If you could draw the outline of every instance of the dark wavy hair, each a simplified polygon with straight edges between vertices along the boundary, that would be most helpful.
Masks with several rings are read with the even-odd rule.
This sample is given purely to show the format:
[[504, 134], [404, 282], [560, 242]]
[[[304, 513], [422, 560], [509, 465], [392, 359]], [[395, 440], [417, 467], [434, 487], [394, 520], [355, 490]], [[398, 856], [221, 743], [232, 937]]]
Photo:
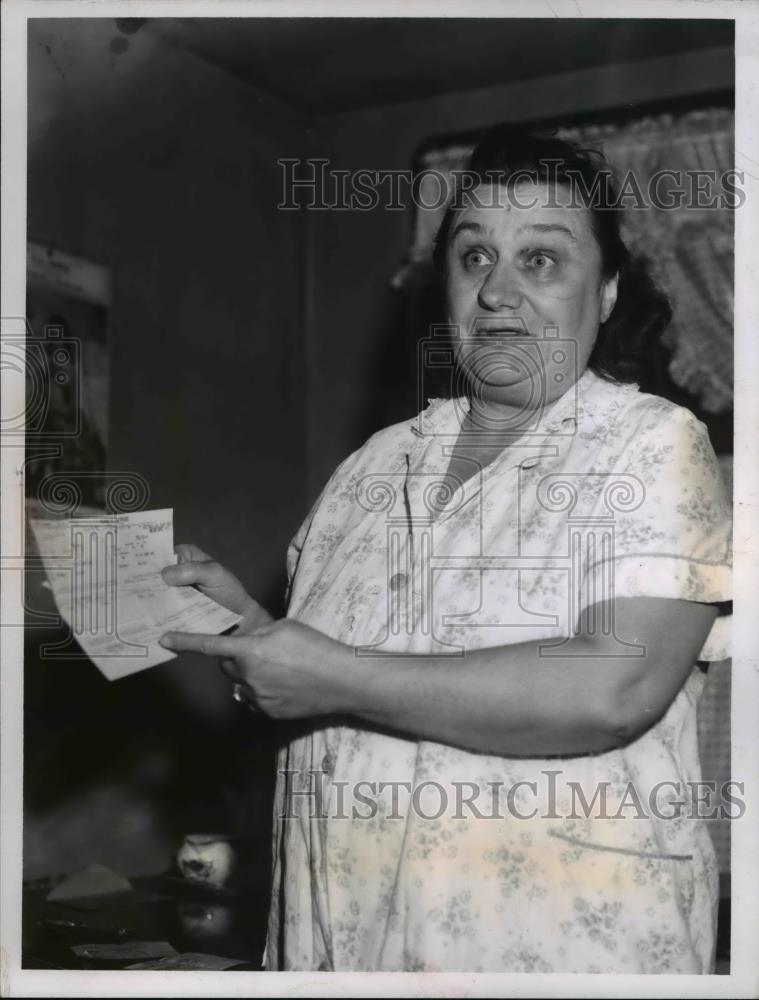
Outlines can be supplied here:
[[[473, 151], [466, 170], [467, 189], [471, 190], [473, 182], [508, 186], [523, 180], [565, 186], [585, 199], [581, 202], [589, 212], [592, 230], [600, 248], [602, 277], [608, 279], [618, 274], [617, 300], [610, 316], [601, 326], [587, 365], [599, 375], [615, 382], [645, 382], [661, 346], [662, 335], [672, 316], [669, 300], [652, 279], [644, 257], [630, 253], [620, 234], [623, 210], [619, 206], [619, 185], [609, 165], [600, 151], [588, 149], [552, 134], [541, 133], [510, 125], [499, 125], [489, 130]], [[445, 279], [447, 245], [455, 213], [461, 203], [460, 190], [451, 200], [435, 239], [433, 260], [438, 276]]]

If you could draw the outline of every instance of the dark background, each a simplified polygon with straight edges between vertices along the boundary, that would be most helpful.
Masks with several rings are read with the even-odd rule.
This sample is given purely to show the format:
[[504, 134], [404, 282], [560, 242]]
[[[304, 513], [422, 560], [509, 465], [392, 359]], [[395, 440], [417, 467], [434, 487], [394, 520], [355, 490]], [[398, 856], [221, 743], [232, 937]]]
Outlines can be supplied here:
[[[729, 100], [734, 83], [731, 21], [250, 19], [97, 20], [29, 21], [28, 238], [108, 266], [111, 271], [109, 472], [138, 472], [150, 486], [149, 508], [174, 507], [176, 541], [193, 541], [231, 568], [273, 612], [281, 613], [286, 545], [334, 466], [379, 426], [413, 411], [415, 378], [408, 298], [389, 287], [411, 237], [411, 211], [337, 212], [281, 211], [282, 177], [277, 158], [320, 156], [337, 169], [408, 169], [429, 137], [473, 132], [499, 121], [598, 121]], [[241, 834], [265, 895], [275, 727], [232, 703], [228, 683], [209, 660], [189, 655], [111, 685], [86, 661], [47, 663], [38, 656], [39, 631], [28, 629], [26, 654], [25, 871], [28, 878], [59, 874], [98, 860], [129, 875], [165, 870], [183, 833], [209, 830]]]

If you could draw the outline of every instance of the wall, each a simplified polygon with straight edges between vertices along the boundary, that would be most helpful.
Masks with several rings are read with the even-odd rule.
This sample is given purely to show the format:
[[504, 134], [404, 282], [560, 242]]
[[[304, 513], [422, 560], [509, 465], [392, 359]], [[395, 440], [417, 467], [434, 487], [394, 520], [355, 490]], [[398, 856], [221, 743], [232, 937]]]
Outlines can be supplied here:
[[305, 133], [296, 115], [187, 53], [171, 49], [145, 32], [132, 37], [129, 51], [119, 56], [111, 55], [112, 21], [66, 22], [64, 38], [54, 22], [30, 22], [30, 80], [40, 93], [30, 92], [29, 236], [111, 266], [114, 283], [111, 340], [112, 391], [110, 468], [140, 472], [150, 482], [152, 506], [174, 505], [179, 536], [197, 541], [230, 562], [260, 590], [270, 586], [281, 564], [281, 548], [302, 508], [303, 419], [299, 406], [304, 389], [302, 354], [302, 215], [277, 211], [280, 182], [276, 157], [302, 154]]
[[[336, 464], [382, 424], [386, 414], [401, 420], [395, 399], [380, 397], [398, 392], [388, 371], [393, 365], [413, 365], [414, 352], [402, 343], [402, 303], [389, 286], [390, 276], [396, 271], [409, 242], [412, 212], [377, 209], [369, 212], [311, 212], [309, 237], [312, 253], [309, 280], [309, 493], [315, 495]], [[417, 148], [429, 137], [465, 132], [506, 120], [523, 121], [550, 119], [658, 101], [666, 101], [732, 89], [734, 80], [733, 50], [718, 48], [534, 79], [507, 86], [448, 94], [432, 99], [385, 106], [319, 119], [316, 128], [316, 148], [334, 169], [409, 170]], [[410, 369], [405, 377], [414, 380], [417, 372]]]
[[[29, 125], [28, 238], [110, 266], [113, 280], [110, 340], [111, 372], [109, 470], [137, 472], [149, 482], [151, 508], [175, 507], [175, 541], [193, 541], [236, 571], [252, 592], [276, 609], [284, 582], [284, 552], [306, 506], [303, 320], [303, 215], [278, 212], [280, 181], [276, 158], [303, 155], [306, 131], [296, 114], [198, 59], [142, 31], [129, 37], [126, 51], [112, 19], [29, 22]], [[85, 831], [100, 821], [92, 814], [78, 833], [81, 812], [64, 815], [74, 826], [50, 837], [50, 810], [65, 808], [67, 791], [83, 796], [127, 780], [132, 763], [139, 769], [137, 744], [155, 744], [158, 785], [194, 770], [209, 788], [236, 769], [239, 737], [240, 711], [230, 698], [229, 684], [209, 659], [187, 656], [109, 686], [90, 665], [55, 671], [27, 654], [27, 862], [32, 872], [72, 869], [90, 848]], [[116, 800], [105, 803], [100, 858], [125, 866], [162, 867], [145, 827], [140, 844], [125, 815], [115, 829]], [[243, 736], [256, 768], [269, 775], [270, 734], [263, 724], [253, 738], [249, 725]], [[203, 797], [180, 781], [170, 789], [175, 814]], [[36, 801], [44, 828], [32, 822]], [[251, 805], [268, 816], [269, 802]]]

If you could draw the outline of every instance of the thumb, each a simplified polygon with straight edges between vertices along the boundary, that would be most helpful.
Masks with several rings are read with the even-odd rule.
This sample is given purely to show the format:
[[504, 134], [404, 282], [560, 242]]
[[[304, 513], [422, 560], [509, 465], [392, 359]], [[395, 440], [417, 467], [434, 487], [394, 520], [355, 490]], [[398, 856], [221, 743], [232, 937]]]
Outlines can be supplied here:
[[174, 546], [174, 551], [178, 558], [179, 563], [190, 561], [211, 561], [212, 557], [207, 554], [197, 546], [189, 543], [181, 543]]
[[216, 581], [218, 570], [218, 564], [211, 560], [190, 561], [188, 560], [164, 567], [160, 572], [165, 582], [171, 585], [183, 585], [187, 586], [200, 585], [212, 586]]

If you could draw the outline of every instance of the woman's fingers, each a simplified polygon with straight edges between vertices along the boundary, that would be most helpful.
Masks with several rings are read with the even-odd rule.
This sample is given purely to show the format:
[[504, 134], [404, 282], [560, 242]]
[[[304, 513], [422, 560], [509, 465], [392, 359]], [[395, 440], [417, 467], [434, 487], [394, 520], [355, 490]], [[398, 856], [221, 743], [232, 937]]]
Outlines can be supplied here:
[[223, 659], [219, 661], [219, 666], [222, 672], [235, 686], [235, 700], [240, 701], [248, 710], [257, 714], [263, 714], [263, 711], [258, 703], [254, 689], [246, 684], [235, 661], [230, 659]]
[[227, 658], [222, 658], [219, 663], [219, 666], [222, 672], [228, 679], [234, 682], [239, 682], [241, 679], [241, 672], [235, 660]]
[[205, 655], [229, 658], [234, 658], [244, 652], [249, 652], [251, 637], [224, 636], [181, 632], [167, 632], [159, 640], [159, 645], [177, 652], [187, 651], [198, 652]]
[[242, 655], [246, 655], [256, 657], [259, 647], [257, 640], [263, 642], [272, 629], [267, 625], [250, 633], [242, 635], [219, 635], [171, 631], [163, 634], [158, 641], [160, 645], [178, 652], [185, 651], [199, 652], [208, 655], [221, 657], [227, 660], [236, 660]]
[[[177, 552], [182, 555], [182, 561], [165, 567], [161, 571], [164, 582], [171, 586], [191, 586], [233, 612], [243, 615], [248, 607], [258, 607], [249, 596], [240, 582], [233, 574], [218, 562], [210, 558], [201, 550], [194, 546], [177, 546]], [[189, 558], [191, 555], [205, 558]]]
[[171, 585], [183, 585], [188, 586], [200, 584], [211, 585], [217, 580], [219, 568], [217, 563], [211, 560], [187, 560], [163, 568], [161, 572], [164, 581]]
[[180, 543], [174, 547], [174, 551], [178, 558], [180, 563], [185, 561], [196, 562], [212, 561], [212, 557], [207, 554], [197, 546], [189, 543]]

